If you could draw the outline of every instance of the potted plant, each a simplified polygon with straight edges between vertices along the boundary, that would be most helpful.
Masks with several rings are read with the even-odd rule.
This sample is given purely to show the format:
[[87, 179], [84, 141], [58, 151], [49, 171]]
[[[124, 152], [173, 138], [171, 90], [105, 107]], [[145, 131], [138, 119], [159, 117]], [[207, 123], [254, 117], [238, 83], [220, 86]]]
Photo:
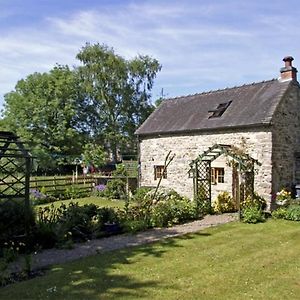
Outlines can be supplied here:
[[287, 206], [290, 203], [292, 199], [291, 194], [292, 193], [286, 190], [287, 189], [282, 189], [281, 191], [276, 193], [276, 204], [283, 207], [283, 206]]

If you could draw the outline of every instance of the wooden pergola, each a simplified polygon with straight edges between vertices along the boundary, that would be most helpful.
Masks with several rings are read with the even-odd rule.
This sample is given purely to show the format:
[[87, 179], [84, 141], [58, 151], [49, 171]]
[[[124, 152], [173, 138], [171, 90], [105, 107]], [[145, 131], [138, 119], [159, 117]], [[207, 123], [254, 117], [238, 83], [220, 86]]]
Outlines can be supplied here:
[[[189, 177], [193, 178], [194, 198], [197, 201], [202, 201], [207, 203], [211, 208], [211, 163], [220, 156], [223, 155], [230, 157], [232, 161], [233, 175], [234, 173], [232, 196], [240, 212], [240, 202], [245, 199], [241, 199], [241, 193], [243, 198], [249, 196], [253, 197], [254, 191], [254, 174], [255, 176], [254, 167], [256, 165], [261, 165], [261, 163], [239, 149], [231, 145], [215, 144], [201, 154], [194, 160], [190, 164]], [[244, 180], [244, 182], [240, 182], [238, 174], [239, 172]], [[243, 194], [241, 191], [241, 184], [243, 185]]]
[[[0, 131], [0, 212], [5, 212], [5, 206], [12, 201], [16, 204], [24, 205], [24, 235], [27, 231], [28, 227], [28, 221], [30, 210], [30, 175], [32, 164], [32, 157], [29, 151], [25, 148], [24, 144], [14, 133], [6, 131]], [[10, 224], [6, 224], [8, 228]]]

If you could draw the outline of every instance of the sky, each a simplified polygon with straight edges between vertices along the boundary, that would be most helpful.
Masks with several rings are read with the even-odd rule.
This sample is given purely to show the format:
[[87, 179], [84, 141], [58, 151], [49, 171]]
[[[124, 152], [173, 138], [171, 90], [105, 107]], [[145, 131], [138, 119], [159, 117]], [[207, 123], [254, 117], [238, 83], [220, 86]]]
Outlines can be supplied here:
[[159, 60], [162, 65], [162, 70], [157, 76], [153, 90], [153, 100], [159, 98], [163, 88], [163, 95], [167, 98], [207, 91], [275, 78], [279, 77], [279, 70], [283, 65], [282, 58], [288, 55], [295, 57], [293, 64], [300, 69], [300, 32], [299, 28], [300, 8], [300, 0], [253, 0], [249, 1], [243, 0], [183, 0], [179, 1], [163, 0], [140, 1], [122, 0], [0, 0], [0, 109], [3, 109], [4, 95], [14, 89], [17, 81], [35, 72], [47, 72], [57, 64], [75, 66], [79, 64], [75, 56], [87, 42], [105, 44], [114, 48], [116, 53], [129, 60], [139, 54], [148, 55]]

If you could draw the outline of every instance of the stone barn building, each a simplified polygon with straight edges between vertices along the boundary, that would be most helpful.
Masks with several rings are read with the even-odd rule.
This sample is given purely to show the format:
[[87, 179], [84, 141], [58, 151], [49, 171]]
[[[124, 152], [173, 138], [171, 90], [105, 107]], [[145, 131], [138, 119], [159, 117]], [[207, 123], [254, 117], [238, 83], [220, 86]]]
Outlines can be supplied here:
[[[296, 76], [297, 70], [292, 65], [293, 57], [284, 57], [285, 66], [280, 69], [280, 77], [276, 79], [192, 95], [164, 100], [140, 127], [136, 132], [139, 142], [140, 186], [156, 186], [160, 177], [162, 177], [161, 186], [175, 189], [179, 193], [190, 198], [194, 198], [194, 181], [189, 175], [190, 163], [215, 144], [225, 145], [242, 151], [259, 163], [255, 165], [255, 173], [254, 188], [257, 193], [262, 196], [272, 205], [275, 193], [284, 188], [290, 188], [300, 181], [300, 91]], [[228, 162], [228, 156], [220, 155], [211, 162], [211, 196], [212, 202], [219, 192], [226, 191], [232, 192], [233, 178], [233, 171]], [[176, 155], [163, 174], [164, 161], [169, 151]]]

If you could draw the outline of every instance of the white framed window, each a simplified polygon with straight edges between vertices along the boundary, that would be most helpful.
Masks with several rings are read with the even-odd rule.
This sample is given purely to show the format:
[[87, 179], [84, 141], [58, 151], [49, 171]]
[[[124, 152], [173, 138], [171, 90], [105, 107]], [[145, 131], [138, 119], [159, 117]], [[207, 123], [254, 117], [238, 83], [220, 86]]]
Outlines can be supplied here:
[[211, 183], [214, 184], [220, 183], [224, 183], [224, 180], [225, 172], [224, 168], [211, 168]]

